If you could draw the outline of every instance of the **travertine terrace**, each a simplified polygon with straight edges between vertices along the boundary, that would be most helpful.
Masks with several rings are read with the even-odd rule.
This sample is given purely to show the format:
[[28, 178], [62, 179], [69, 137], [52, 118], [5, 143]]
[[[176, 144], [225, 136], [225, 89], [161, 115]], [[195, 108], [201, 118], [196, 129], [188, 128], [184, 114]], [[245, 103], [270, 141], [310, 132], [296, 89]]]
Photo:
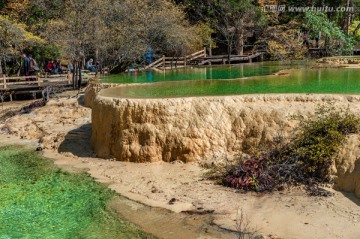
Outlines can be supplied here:
[[[155, 99], [129, 99], [116, 97], [116, 88], [101, 90], [92, 103], [92, 123], [93, 127], [92, 138], [92, 144], [97, 155], [104, 158], [115, 158], [121, 161], [139, 162], [174, 161], [192, 162], [193, 161], [220, 162], [227, 159], [231, 159], [243, 153], [248, 153], [253, 147], [257, 147], [278, 136], [289, 136], [292, 132], [297, 123], [288, 117], [295, 114], [309, 115], [314, 112], [317, 106], [326, 102], [334, 104], [339, 108], [349, 107], [352, 111], [360, 113], [360, 96], [332, 95], [258, 95], [234, 96], [202, 97]], [[353, 135], [347, 140], [337, 158], [333, 171], [337, 182], [336, 187], [355, 192], [360, 195], [359, 167], [358, 158], [360, 154], [359, 148], [360, 142], [358, 135]]]

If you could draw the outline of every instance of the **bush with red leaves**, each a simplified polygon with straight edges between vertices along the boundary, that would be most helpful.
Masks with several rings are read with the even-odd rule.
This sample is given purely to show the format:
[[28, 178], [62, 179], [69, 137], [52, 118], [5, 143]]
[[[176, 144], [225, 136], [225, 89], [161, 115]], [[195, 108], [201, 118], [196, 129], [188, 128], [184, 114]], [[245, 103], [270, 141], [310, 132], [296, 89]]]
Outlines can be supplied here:
[[256, 191], [260, 192], [265, 191], [270, 191], [274, 188], [275, 184], [275, 180], [271, 175], [269, 162], [266, 158], [262, 158], [258, 159], [254, 157], [248, 160], [242, 161], [237, 165], [229, 167], [226, 171], [226, 176], [223, 180], [223, 185], [227, 186], [248, 191]]

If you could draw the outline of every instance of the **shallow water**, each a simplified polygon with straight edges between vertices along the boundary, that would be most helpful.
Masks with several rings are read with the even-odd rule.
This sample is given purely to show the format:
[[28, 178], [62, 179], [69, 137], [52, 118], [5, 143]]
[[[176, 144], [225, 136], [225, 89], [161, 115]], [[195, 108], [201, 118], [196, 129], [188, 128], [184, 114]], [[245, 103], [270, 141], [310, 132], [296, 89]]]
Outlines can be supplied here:
[[206, 80], [227, 79], [242, 78], [254, 76], [260, 76], [272, 74], [284, 69], [288, 69], [291, 67], [299, 67], [305, 63], [295, 64], [291, 66], [283, 64], [279, 62], [262, 62], [260, 63], [255, 63], [236, 65], [231, 65], [207, 67], [191, 67], [162, 71], [132, 72], [114, 75], [110, 75], [102, 78], [101, 82], [106, 83], [116, 83], [120, 84], [129, 83], [145, 83], [164, 82], [173, 81], [196, 80]]
[[212, 223], [213, 217], [212, 213], [199, 214], [190, 212], [186, 213], [176, 213], [160, 208], [154, 208], [146, 206], [140, 203], [135, 202], [119, 195], [109, 206], [116, 212], [126, 219], [139, 225], [144, 231], [160, 238], [173, 239], [191, 239], [189, 238], [198, 239], [230, 239], [237, 238], [237, 234], [219, 228]]
[[289, 74], [287, 75], [278, 75], [256, 76], [248, 78], [235, 79], [231, 80], [203, 80], [164, 82], [150, 84], [146, 84], [140, 87], [135, 85], [119, 88], [112, 88], [102, 91], [101, 95], [110, 97], [139, 98], [185, 97], [190, 96], [202, 96], [225, 95], [275, 93], [325, 93], [356, 94], [360, 93], [360, 69], [336, 68], [313, 69], [305, 67], [296, 69], [286, 70]]
[[[124, 238], [144, 238], [148, 239], [155, 238], [179, 239], [196, 238], [221, 238], [226, 239], [235, 238], [235, 234], [221, 229], [212, 224], [212, 214], [174, 213], [165, 209], [149, 207], [118, 195], [97, 183], [88, 175], [72, 168], [71, 173], [62, 171], [55, 167], [52, 162], [44, 158], [38, 153], [26, 146], [0, 146], [0, 210], [0, 238], [99, 238], [103, 239]], [[21, 145], [29, 145], [25, 142], [21, 141]]]
[[60, 171], [50, 161], [45, 159], [33, 150], [18, 146], [0, 146], [0, 238], [103, 238], [155, 238], [141, 231], [138, 227], [118, 217], [111, 211], [105, 209], [107, 203], [114, 197], [115, 193], [97, 183], [85, 173], [71, 174]]

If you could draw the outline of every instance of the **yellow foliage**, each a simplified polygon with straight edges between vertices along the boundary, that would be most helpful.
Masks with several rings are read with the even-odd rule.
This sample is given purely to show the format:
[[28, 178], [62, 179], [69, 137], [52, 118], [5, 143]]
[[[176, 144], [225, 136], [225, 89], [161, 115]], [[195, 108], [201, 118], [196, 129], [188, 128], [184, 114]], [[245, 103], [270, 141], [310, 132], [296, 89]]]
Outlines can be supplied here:
[[295, 60], [304, 58], [305, 53], [307, 52], [307, 48], [302, 44], [302, 39], [299, 34], [300, 34], [298, 30], [299, 26], [296, 22], [291, 22], [285, 25], [277, 25], [269, 28], [268, 34], [264, 41], [268, 45], [268, 50], [272, 58], [276, 60]]
[[16, 50], [20, 51], [27, 46], [38, 43], [42, 43], [43, 41], [42, 39], [25, 30], [25, 25], [12, 21], [7, 17], [0, 15], [0, 42], [4, 43], [0, 46], [0, 53], [11, 52], [16, 51]]
[[6, 6], [2, 11], [5, 15], [9, 16], [10, 19], [17, 20], [17, 21], [22, 19], [27, 12], [27, 7], [29, 6], [30, 0], [9, 0], [6, 5]]
[[212, 39], [211, 35], [215, 32], [207, 23], [199, 23], [193, 26], [193, 32], [195, 32], [195, 42], [192, 43], [193, 47], [194, 45], [196, 49], [194, 50], [198, 50], [205, 46], [207, 47], [216, 48], [216, 42]]

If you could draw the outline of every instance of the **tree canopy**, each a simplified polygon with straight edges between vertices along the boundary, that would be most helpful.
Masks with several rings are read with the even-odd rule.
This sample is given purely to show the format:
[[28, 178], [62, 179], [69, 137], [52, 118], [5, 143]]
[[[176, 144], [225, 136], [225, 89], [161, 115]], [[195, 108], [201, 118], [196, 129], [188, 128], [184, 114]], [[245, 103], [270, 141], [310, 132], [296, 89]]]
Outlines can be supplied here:
[[[360, 4], [360, 0], [305, 0], [300, 2], [293, 0], [212, 0], [201, 1], [187, 0], [72, 0], [8, 0], [0, 2], [0, 58], [2, 66], [8, 61], [17, 61], [21, 53], [25, 51], [35, 53], [35, 57], [41, 61], [52, 59], [63, 59], [80, 62], [92, 57], [106, 66], [115, 65], [143, 64], [145, 54], [149, 51], [153, 51], [155, 56], [181, 56], [206, 47], [210, 54], [214, 48], [218, 54], [236, 54], [243, 55], [248, 49], [260, 46], [265, 47], [273, 59], [299, 59], [306, 55], [301, 34], [306, 31], [311, 41], [321, 35], [322, 46], [328, 50], [328, 54], [349, 54], [358, 37], [360, 26], [360, 14], [356, 11], [302, 12], [287, 11], [292, 7], [352, 7], [356, 9]], [[267, 11], [269, 6], [285, 6], [284, 11]]]

